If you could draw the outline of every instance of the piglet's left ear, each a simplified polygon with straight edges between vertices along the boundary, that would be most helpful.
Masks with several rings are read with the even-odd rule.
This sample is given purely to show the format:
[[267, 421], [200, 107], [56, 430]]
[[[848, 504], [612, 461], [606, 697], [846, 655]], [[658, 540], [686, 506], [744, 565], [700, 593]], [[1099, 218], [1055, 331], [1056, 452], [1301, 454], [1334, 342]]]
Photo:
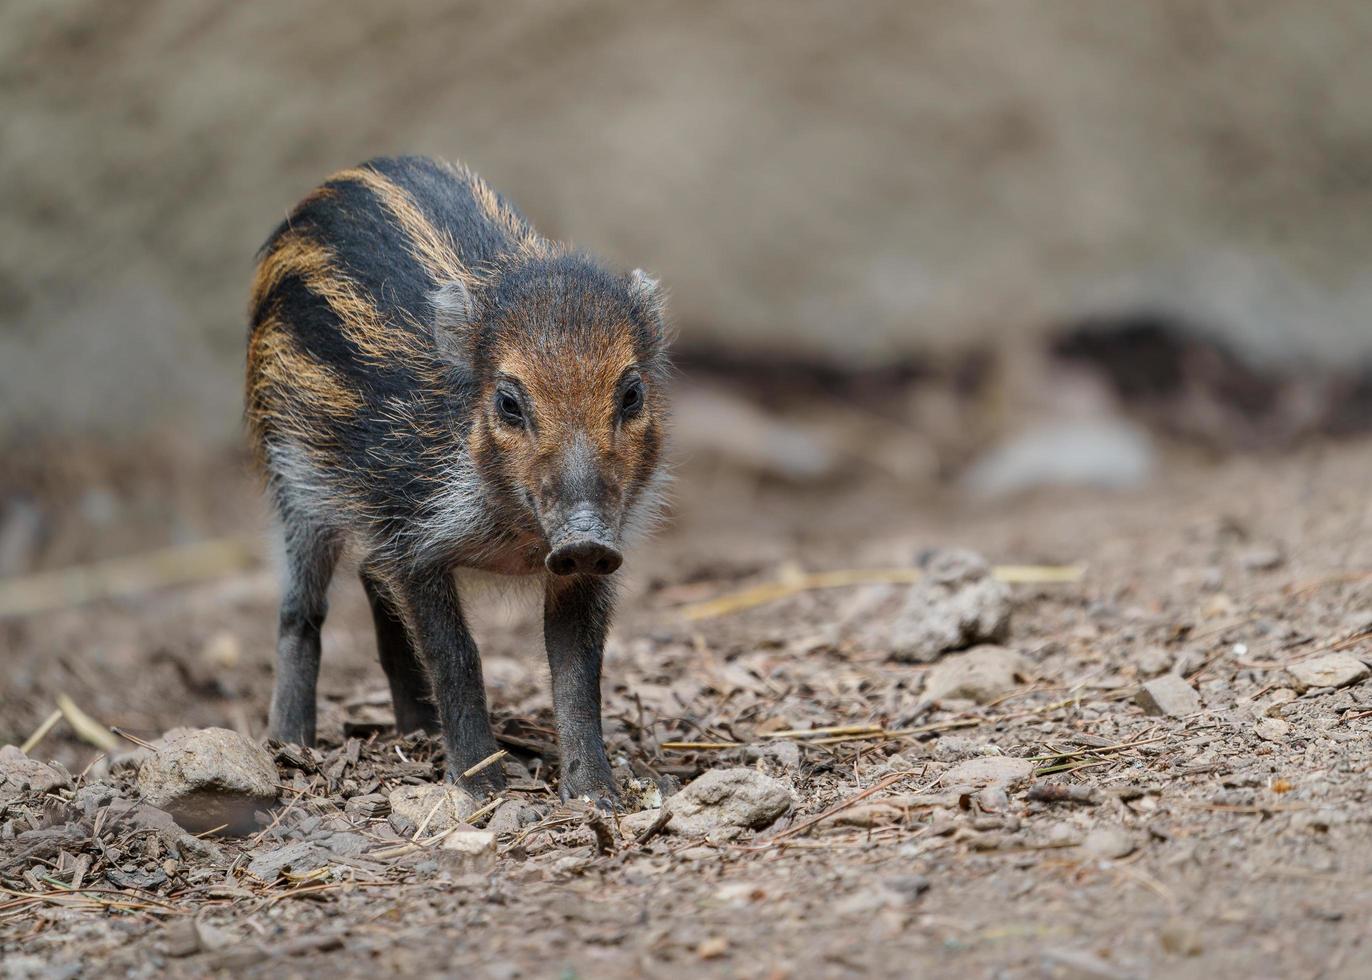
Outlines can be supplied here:
[[629, 274], [629, 291], [631, 298], [647, 317], [657, 322], [660, 330], [665, 313], [665, 297], [658, 281], [639, 267]]
[[467, 357], [468, 339], [471, 327], [477, 318], [477, 307], [476, 302], [466, 284], [458, 279], [440, 285], [430, 293], [429, 298], [432, 309], [431, 329], [436, 348], [443, 357], [452, 361], [463, 361]]

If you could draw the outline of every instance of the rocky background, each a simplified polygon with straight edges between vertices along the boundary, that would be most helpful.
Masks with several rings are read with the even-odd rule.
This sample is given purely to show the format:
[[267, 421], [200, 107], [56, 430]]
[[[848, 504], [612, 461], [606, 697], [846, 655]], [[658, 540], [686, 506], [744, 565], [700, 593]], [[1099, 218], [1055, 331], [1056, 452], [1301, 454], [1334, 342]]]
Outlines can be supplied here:
[[196, 0], [111, 4], [88, 0], [15, 0], [0, 9], [0, 441], [69, 434], [139, 436], [171, 427], [205, 446], [237, 438], [245, 292], [255, 248], [287, 208], [323, 175], [372, 155], [408, 151], [463, 157], [506, 192], [548, 233], [660, 274], [671, 287], [684, 349], [737, 351], [746, 360], [777, 352], [867, 366], [979, 348], [1014, 352], [1086, 317], [1152, 313], [1220, 337], [1249, 363], [1344, 365], [1372, 357], [1369, 206], [1372, 202], [1371, 9], [1355, 0], [1210, 2], [866, 3], [475, 2], [233, 4]]

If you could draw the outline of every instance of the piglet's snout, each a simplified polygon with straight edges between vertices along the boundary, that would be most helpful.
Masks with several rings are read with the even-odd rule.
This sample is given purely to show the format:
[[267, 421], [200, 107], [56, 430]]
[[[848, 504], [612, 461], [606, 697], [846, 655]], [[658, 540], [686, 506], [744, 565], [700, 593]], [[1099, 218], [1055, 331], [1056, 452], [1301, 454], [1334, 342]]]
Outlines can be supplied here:
[[582, 507], [573, 512], [553, 542], [553, 546], [546, 559], [546, 566], [553, 574], [564, 576], [577, 574], [610, 575], [622, 565], [622, 554], [618, 546], [617, 537], [597, 512], [590, 507]]
[[565, 576], [577, 574], [608, 575], [616, 571], [622, 563], [622, 555], [616, 548], [594, 541], [579, 541], [560, 547], [549, 554], [546, 560], [546, 567], [556, 575]]

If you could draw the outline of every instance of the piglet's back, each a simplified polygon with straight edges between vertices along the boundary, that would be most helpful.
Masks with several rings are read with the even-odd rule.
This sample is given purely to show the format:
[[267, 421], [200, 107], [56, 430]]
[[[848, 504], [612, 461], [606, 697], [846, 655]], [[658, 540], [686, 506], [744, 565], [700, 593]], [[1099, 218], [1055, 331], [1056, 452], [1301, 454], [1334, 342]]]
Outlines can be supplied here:
[[552, 248], [504, 199], [465, 167], [420, 157], [379, 158], [332, 176], [297, 205], [263, 245], [250, 297], [250, 336], [248, 360], [248, 420], [260, 452], [284, 438], [305, 446], [317, 441], [311, 431], [300, 431], [298, 415], [338, 420], [382, 416], [412, 392], [452, 386], [447, 367], [435, 350], [429, 329], [431, 295], [441, 286], [458, 281], [475, 290], [484, 271], [512, 257], [545, 254]]

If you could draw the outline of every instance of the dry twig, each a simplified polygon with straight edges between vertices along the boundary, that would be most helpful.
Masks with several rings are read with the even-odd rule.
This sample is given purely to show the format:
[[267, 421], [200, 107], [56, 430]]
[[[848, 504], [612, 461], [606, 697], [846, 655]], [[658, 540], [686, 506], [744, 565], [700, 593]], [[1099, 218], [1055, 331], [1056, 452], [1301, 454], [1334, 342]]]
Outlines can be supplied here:
[[468, 778], [482, 771], [503, 758], [508, 755], [508, 751], [503, 749], [499, 749], [463, 772], [463, 777]]
[[118, 741], [108, 728], [102, 725], [79, 708], [67, 694], [58, 694], [57, 699], [58, 708], [68, 723], [80, 738], [107, 753], [118, 747]]
[[1068, 803], [1092, 806], [1099, 804], [1100, 800], [1093, 787], [1083, 785], [1039, 782], [1030, 786], [1026, 794], [1027, 800], [1051, 803]]
[[50, 732], [63, 715], [61, 710], [57, 709], [47, 716], [44, 720], [20, 746], [20, 751], [26, 755], [30, 754]]
[[[681, 615], [690, 620], [703, 620], [735, 613], [807, 591], [870, 584], [891, 584], [914, 583], [923, 577], [917, 568], [886, 568], [882, 569], [852, 569], [802, 574], [784, 580], [758, 585], [709, 600], [680, 607]], [[1062, 566], [1023, 566], [1010, 565], [994, 567], [991, 574], [1000, 581], [1017, 584], [1059, 584], [1079, 581], [1086, 571], [1082, 565]]]

